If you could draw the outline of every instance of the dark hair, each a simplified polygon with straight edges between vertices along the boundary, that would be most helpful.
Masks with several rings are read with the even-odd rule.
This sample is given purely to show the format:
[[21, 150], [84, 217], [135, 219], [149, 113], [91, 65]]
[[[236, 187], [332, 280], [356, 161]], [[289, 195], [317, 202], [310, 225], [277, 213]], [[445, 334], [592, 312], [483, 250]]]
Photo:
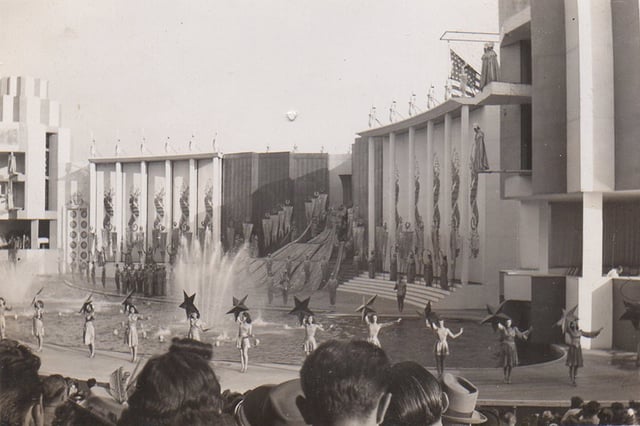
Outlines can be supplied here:
[[584, 403], [584, 401], [581, 397], [577, 396], [573, 396], [572, 398], [571, 396], [571, 404], [570, 408], [574, 409], [577, 408], [581, 408]]
[[390, 370], [390, 380], [389, 391], [392, 396], [383, 424], [389, 426], [407, 426], [430, 425], [440, 420], [444, 408], [441, 386], [435, 377], [423, 367], [417, 363], [412, 361], [397, 363]]
[[38, 402], [43, 392], [42, 384], [38, 376], [38, 371], [41, 364], [40, 358], [32, 353], [29, 348], [14, 340], [7, 339], [0, 341], [0, 390], [0, 424], [5, 425], [23, 424], [28, 411], [34, 404]]
[[625, 417], [627, 413], [623, 404], [619, 402], [615, 402], [611, 404], [612, 417], [611, 422], [613, 424], [623, 424], [624, 422]]
[[223, 403], [221, 399], [220, 386], [206, 356], [203, 356], [205, 347], [209, 345], [182, 339], [177, 339], [167, 353], [152, 358], [147, 362], [137, 378], [135, 390], [128, 400], [129, 406], [123, 413], [118, 425], [138, 425], [155, 426], [183, 424], [193, 426], [215, 424], [215, 419], [220, 415]]
[[188, 352], [199, 356], [203, 358], [204, 360], [209, 361], [213, 358], [213, 348], [211, 344], [209, 344], [186, 338], [179, 338], [175, 337], [172, 339], [172, 343], [169, 349], [170, 352]]
[[42, 382], [43, 386], [43, 401], [45, 405], [50, 403], [55, 402], [60, 399], [60, 397], [64, 395], [66, 398], [67, 387], [67, 383], [63, 376], [58, 374], [54, 374], [45, 378]]
[[245, 321], [247, 324], [251, 324], [252, 322], [251, 316], [250, 316], [249, 312], [245, 311], [243, 313], [245, 320]]
[[55, 412], [55, 416], [52, 422], [52, 426], [71, 426], [82, 425], [103, 426], [107, 426], [112, 424], [92, 413], [92, 412], [75, 402], [68, 400], [56, 408]]
[[592, 400], [583, 406], [582, 411], [582, 415], [587, 417], [591, 417], [597, 414], [600, 408], [600, 404], [596, 401]]
[[604, 408], [600, 410], [598, 414], [598, 418], [600, 419], [600, 424], [614, 424], [612, 423], [613, 417], [613, 413], [611, 409], [609, 408]]
[[96, 386], [97, 382], [95, 378], [91, 378], [87, 380], [87, 387], [90, 389]]
[[387, 391], [390, 366], [388, 358], [382, 349], [366, 341], [345, 341], [331, 340], [322, 344], [307, 357], [300, 372], [302, 389], [310, 412], [321, 423], [331, 423], [341, 419], [359, 419], [370, 414], [377, 407], [380, 397]]

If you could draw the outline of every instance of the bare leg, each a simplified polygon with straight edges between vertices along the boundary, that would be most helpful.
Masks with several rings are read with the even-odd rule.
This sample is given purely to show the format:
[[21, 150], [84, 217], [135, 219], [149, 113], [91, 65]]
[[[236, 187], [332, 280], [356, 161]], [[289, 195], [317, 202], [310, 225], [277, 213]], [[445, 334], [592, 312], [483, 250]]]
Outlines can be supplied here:
[[135, 363], [137, 359], [137, 346], [133, 346], [131, 349], [132, 361], [130, 362]]
[[92, 343], [88, 345], [89, 347], [90, 352], [90, 356], [91, 358], [95, 357], [95, 348], [93, 343]]
[[511, 376], [512, 368], [511, 366], [507, 366], [506, 369], [506, 379], [508, 384], [512, 383], [511, 382]]
[[43, 338], [41, 336], [37, 336], [37, 339], [38, 347], [37, 351], [40, 352], [42, 351], [43, 342]]

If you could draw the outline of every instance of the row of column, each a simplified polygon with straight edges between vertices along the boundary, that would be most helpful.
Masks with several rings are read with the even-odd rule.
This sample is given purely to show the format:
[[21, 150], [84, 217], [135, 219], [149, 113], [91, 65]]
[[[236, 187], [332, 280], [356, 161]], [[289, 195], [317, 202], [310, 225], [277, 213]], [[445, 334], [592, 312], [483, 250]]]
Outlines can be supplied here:
[[[458, 203], [461, 218], [459, 232], [461, 236], [460, 252], [461, 268], [461, 280], [463, 284], [468, 283], [469, 277], [470, 197], [470, 178], [469, 160], [473, 142], [470, 138], [469, 106], [461, 106], [459, 151], [460, 167], [460, 187]], [[425, 234], [430, 235], [433, 215], [432, 196], [433, 187], [434, 131], [434, 122], [430, 120], [427, 124], [427, 158], [423, 159], [416, 158], [415, 149], [415, 126], [408, 127], [408, 164], [409, 182], [406, 200], [409, 214], [405, 221], [411, 223], [411, 228], [416, 230], [414, 211], [415, 207], [415, 166], [417, 161], [425, 165], [421, 168], [425, 173], [426, 183], [423, 187], [427, 196], [427, 209], [424, 219]], [[441, 213], [441, 229], [447, 229], [450, 222], [452, 198], [451, 189], [451, 169], [453, 142], [452, 137], [452, 114], [447, 112], [444, 117], [444, 157], [440, 163], [440, 178], [441, 182], [439, 206]], [[389, 146], [387, 166], [389, 171], [388, 176], [388, 192], [387, 197], [389, 201], [386, 211], [389, 236], [388, 244], [391, 248], [397, 241], [397, 229], [395, 205], [395, 171], [397, 167], [396, 132], [391, 131], [388, 135]], [[383, 171], [375, 169], [375, 137], [368, 137], [368, 238], [369, 250], [375, 246], [375, 207], [376, 203], [375, 176]], [[451, 257], [448, 233], [441, 232], [441, 249]]]
[[[125, 182], [125, 176], [122, 170], [123, 162], [115, 162], [115, 168], [114, 231], [117, 235], [116, 259], [120, 259], [122, 246], [124, 245], [130, 212], [128, 194], [124, 187], [130, 182]], [[89, 164], [90, 190], [89, 199], [90, 205], [89, 224], [100, 240], [103, 226], [99, 213], [105, 211], [98, 207], [103, 201], [104, 187], [100, 187], [99, 182], [96, 163]], [[222, 189], [222, 159], [215, 155], [212, 159], [213, 209], [212, 237], [214, 241], [220, 241], [221, 233], [220, 229], [221, 223]], [[155, 219], [148, 217], [149, 188], [148, 165], [147, 161], [140, 161], [140, 189], [138, 226], [144, 231], [145, 235], [143, 246], [146, 250], [150, 238], [149, 221]], [[164, 223], [169, 236], [173, 228], [174, 214], [175, 197], [181, 195], [174, 193], [172, 161], [167, 159], [164, 163], [164, 172], [165, 210]], [[197, 213], [198, 197], [198, 180], [197, 159], [190, 159], [188, 171], [189, 199], [190, 210], [189, 221], [190, 230], [196, 235], [199, 226]]]

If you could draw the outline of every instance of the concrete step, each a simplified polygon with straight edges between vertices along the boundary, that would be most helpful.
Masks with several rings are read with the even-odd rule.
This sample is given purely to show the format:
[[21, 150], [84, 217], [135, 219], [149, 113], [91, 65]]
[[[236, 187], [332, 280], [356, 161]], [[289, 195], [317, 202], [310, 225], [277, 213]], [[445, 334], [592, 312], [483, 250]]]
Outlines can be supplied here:
[[[394, 301], [397, 300], [395, 294], [381, 293], [378, 292], [366, 293], [361, 290], [357, 289], [347, 288], [343, 288], [343, 286], [338, 287], [338, 291], [342, 292], [365, 295], [366, 296], [372, 296], [376, 293], [380, 298]], [[437, 300], [428, 300], [420, 297], [411, 297], [407, 295], [405, 299], [405, 305], [411, 306], [416, 308], [420, 310], [424, 309], [424, 306], [430, 301], [434, 304], [437, 303]]]
[[[393, 288], [393, 286], [385, 285], [374, 285], [367, 283], [363, 283], [352, 281], [348, 283], [343, 284], [338, 288], [346, 288], [360, 291], [367, 294], [391, 294], [395, 298], [396, 293]], [[408, 288], [406, 297], [415, 297], [426, 300], [439, 301], [446, 297], [446, 295], [428, 291], [428, 289], [417, 291]]]
[[[422, 284], [407, 284], [407, 288], [408, 292], [427, 293], [432, 294], [436, 294], [442, 297], [445, 297], [451, 294], [451, 291], [445, 290], [435, 287], [428, 287]], [[387, 280], [375, 279], [371, 279], [367, 277], [362, 277], [358, 276], [351, 279], [348, 283], [358, 283], [358, 284], [375, 286], [390, 287], [393, 289], [395, 283]]]

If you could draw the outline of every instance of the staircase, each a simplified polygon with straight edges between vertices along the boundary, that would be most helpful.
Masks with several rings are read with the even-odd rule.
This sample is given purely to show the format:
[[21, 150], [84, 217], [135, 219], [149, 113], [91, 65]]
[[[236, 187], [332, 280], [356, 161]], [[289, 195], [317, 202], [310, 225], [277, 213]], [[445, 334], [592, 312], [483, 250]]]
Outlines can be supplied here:
[[[367, 273], [361, 273], [338, 287], [338, 291], [359, 294], [369, 296], [378, 295], [378, 297], [396, 301], [396, 293], [394, 290], [395, 283], [383, 278], [380, 274], [374, 279], [369, 278]], [[416, 283], [412, 284], [407, 284], [407, 292], [405, 298], [405, 304], [423, 309], [428, 302], [435, 304], [452, 293], [451, 291], [445, 290], [435, 287], [427, 287], [423, 284]], [[454, 292], [461, 284], [455, 284], [451, 288]]]

